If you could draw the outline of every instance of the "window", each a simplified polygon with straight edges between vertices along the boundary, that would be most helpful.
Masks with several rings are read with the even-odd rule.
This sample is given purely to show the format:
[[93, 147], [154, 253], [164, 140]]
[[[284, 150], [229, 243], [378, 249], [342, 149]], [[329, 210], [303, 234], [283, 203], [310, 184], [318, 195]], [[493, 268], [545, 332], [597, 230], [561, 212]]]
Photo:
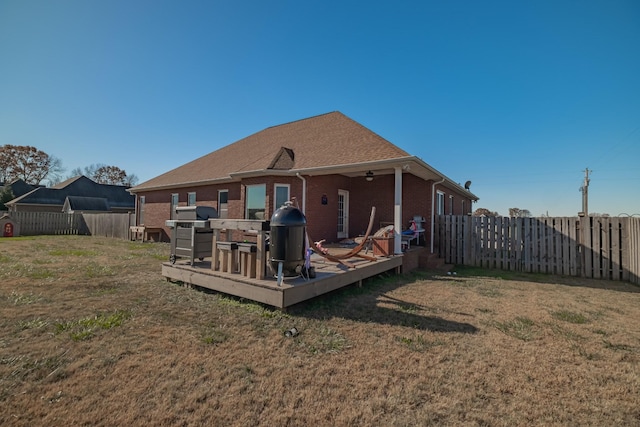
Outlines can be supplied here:
[[138, 217], [139, 221], [139, 225], [144, 225], [144, 221], [145, 201], [145, 196], [140, 196], [139, 198], [138, 211], [139, 209]]
[[445, 210], [445, 195], [442, 191], [437, 191], [436, 208], [436, 215], [443, 215]]
[[455, 196], [451, 195], [449, 197], [449, 215], [453, 215], [454, 211], [454, 207], [453, 205], [454, 201], [454, 197]]
[[338, 209], [338, 217], [337, 238], [347, 238], [349, 234], [349, 192], [346, 190], [338, 190], [338, 197], [337, 201]]
[[176, 216], [176, 207], [178, 206], [179, 200], [179, 195], [178, 193], [175, 193], [171, 194], [171, 200], [170, 215], [170, 219], [174, 219]]
[[228, 218], [228, 190], [219, 190], [218, 195], [218, 214], [219, 218], [223, 218], [224, 219]]
[[273, 207], [274, 211], [283, 206], [286, 202], [290, 200], [290, 188], [289, 184], [274, 184], [274, 198], [275, 202]]
[[193, 206], [196, 205], [196, 192], [189, 192], [188, 195], [187, 205], [189, 206]]
[[245, 219], [261, 220], [265, 220], [266, 198], [266, 184], [261, 184], [257, 185], [246, 185], [245, 203], [246, 203]]
[[462, 200], [462, 209], [461, 211], [462, 215], [466, 215], [467, 213], [465, 209], [466, 205], [465, 207], [465, 200]]

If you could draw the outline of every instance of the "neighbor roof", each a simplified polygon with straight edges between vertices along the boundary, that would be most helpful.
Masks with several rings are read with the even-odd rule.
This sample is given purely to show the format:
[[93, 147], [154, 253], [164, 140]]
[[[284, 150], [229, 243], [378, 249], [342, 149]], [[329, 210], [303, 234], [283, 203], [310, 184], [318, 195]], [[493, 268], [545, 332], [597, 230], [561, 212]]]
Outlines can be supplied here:
[[33, 185], [29, 184], [22, 179], [17, 179], [9, 183], [0, 183], [0, 189], [4, 187], [9, 186], [15, 198], [23, 195], [33, 190], [42, 186], [37, 185]]
[[134, 187], [131, 192], [191, 184], [199, 184], [217, 180], [232, 179], [234, 174], [294, 169], [299, 170], [347, 165], [408, 157], [409, 154], [360, 124], [339, 112], [333, 112], [317, 116], [267, 128]]
[[55, 205], [63, 206], [65, 199], [69, 196], [92, 197], [104, 198], [108, 200], [110, 208], [133, 208], [135, 204], [134, 197], [126, 191], [128, 187], [116, 185], [99, 184], [86, 177], [81, 175], [67, 180], [51, 188], [39, 187], [30, 192], [5, 203], [5, 205], [22, 204]]
[[110, 210], [109, 206], [109, 202], [106, 198], [94, 197], [72, 196], [67, 196], [65, 200], [63, 210], [80, 211], [98, 211], [107, 212]]

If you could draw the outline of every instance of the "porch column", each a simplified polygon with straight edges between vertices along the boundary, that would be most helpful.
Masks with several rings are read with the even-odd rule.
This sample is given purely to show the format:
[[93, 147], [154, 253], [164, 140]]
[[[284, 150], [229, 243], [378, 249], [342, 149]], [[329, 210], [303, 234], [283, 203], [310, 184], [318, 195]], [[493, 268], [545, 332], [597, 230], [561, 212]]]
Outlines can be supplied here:
[[394, 168], [395, 172], [395, 184], [394, 207], [394, 254], [402, 254], [401, 246], [402, 216], [402, 169], [399, 165]]

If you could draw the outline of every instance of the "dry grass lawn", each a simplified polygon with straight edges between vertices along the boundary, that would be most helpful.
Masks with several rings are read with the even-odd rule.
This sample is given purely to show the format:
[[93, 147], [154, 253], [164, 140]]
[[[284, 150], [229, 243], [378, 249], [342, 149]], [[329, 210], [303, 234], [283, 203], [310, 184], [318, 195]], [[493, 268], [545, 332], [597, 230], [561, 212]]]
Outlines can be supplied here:
[[[624, 283], [461, 269], [453, 276], [423, 273], [378, 278], [293, 307], [285, 313], [231, 297], [191, 289], [163, 280], [159, 263], [168, 258], [169, 246], [89, 237], [53, 236], [0, 239], [0, 425], [25, 426], [105, 425], [318, 426], [531, 425], [640, 425], [640, 287]], [[294, 326], [301, 332], [293, 338], [284, 337], [284, 332]]]

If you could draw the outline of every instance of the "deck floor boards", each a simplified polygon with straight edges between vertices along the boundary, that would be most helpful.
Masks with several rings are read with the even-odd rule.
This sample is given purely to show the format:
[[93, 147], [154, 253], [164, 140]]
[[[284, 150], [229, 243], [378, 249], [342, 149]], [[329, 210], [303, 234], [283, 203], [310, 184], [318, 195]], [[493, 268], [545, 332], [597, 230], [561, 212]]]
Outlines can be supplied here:
[[253, 300], [279, 308], [284, 308], [354, 283], [390, 270], [397, 270], [402, 264], [402, 255], [387, 257], [379, 257], [376, 262], [360, 258], [352, 258], [347, 261], [356, 267], [352, 268], [325, 259], [315, 254], [311, 258], [312, 265], [316, 271], [316, 277], [312, 279], [300, 277], [294, 277], [284, 278], [282, 285], [278, 286], [276, 278], [269, 273], [266, 278], [261, 280], [244, 276], [238, 273], [232, 273], [211, 270], [211, 259], [207, 258], [191, 266], [188, 261], [177, 261], [174, 265], [168, 262], [162, 263], [162, 274], [169, 280], [178, 281]]

